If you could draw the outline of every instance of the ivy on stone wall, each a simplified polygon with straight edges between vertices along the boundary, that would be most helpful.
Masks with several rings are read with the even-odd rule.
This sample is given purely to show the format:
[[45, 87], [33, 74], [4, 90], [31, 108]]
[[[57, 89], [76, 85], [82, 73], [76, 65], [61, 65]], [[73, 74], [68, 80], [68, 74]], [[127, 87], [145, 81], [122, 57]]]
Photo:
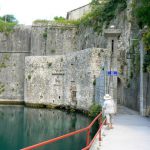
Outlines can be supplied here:
[[105, 24], [106, 28], [109, 24], [111, 20], [115, 18], [117, 14], [124, 10], [127, 6], [127, 4], [126, 0], [110, 0], [104, 1], [106, 0], [101, 1], [101, 3], [100, 4], [99, 0], [92, 0], [91, 5], [92, 8], [91, 12], [87, 14], [80, 19], [80, 25], [89, 26], [93, 28], [94, 30], [95, 31], [99, 33], [102, 32], [103, 27]]
[[144, 33], [143, 37], [144, 45], [146, 51], [150, 51], [150, 29], [145, 33]]
[[131, 59], [132, 57], [131, 62], [131, 69], [130, 67], [131, 70], [130, 75], [130, 79], [131, 79], [139, 73], [140, 69], [140, 60], [139, 45], [139, 41], [136, 37], [134, 38], [138, 40], [134, 40], [130, 48], [129, 52], [130, 52], [132, 56]]
[[144, 58], [144, 62], [143, 71], [145, 72], [149, 72], [150, 74], [150, 54], [149, 53], [145, 55]]
[[150, 10], [149, 12], [150, 8], [150, 1], [148, 0], [133, 0], [132, 4], [133, 10], [137, 20], [139, 27], [142, 28], [146, 25], [150, 27]]
[[2, 20], [0, 20], [0, 32], [2, 32], [6, 33], [7, 36], [10, 32], [12, 32], [14, 28], [14, 26], [17, 24], [15, 23], [9, 22], [5, 22]]
[[89, 114], [87, 114], [91, 117], [95, 117], [102, 111], [102, 107], [100, 105], [93, 103], [95, 104], [91, 105], [91, 107], [89, 109]]
[[150, 53], [149, 55], [150, 49], [150, 1], [148, 0], [133, 0], [132, 5], [134, 14], [136, 18], [138, 24], [141, 29], [143, 29], [145, 25], [146, 27], [147, 25], [147, 29], [143, 35], [144, 48], [147, 54], [144, 57], [144, 64], [143, 68], [144, 72], [150, 72]]

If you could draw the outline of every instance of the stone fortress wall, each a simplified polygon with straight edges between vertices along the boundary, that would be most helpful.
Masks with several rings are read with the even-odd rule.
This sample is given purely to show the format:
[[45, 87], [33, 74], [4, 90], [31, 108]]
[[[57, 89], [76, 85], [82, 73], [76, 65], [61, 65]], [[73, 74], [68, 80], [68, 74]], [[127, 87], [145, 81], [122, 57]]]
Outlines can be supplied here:
[[25, 28], [17, 28], [14, 32], [9, 35], [3, 34], [5, 33], [0, 33], [0, 97], [1, 101], [23, 101], [24, 97], [24, 74], [25, 56], [31, 55], [30, 54], [30, 37], [31, 29], [27, 27], [23, 27]]
[[87, 110], [91, 106], [94, 101], [94, 92], [95, 87], [94, 82], [99, 76], [99, 71], [100, 65], [103, 60], [104, 49], [99, 49], [91, 48], [93, 49], [88, 49], [76, 52], [65, 54], [67, 55], [45, 56], [32, 56], [26, 57], [25, 64], [25, 92], [24, 97], [26, 103], [33, 103], [37, 104], [39, 103], [47, 105], [69, 106], [77, 108]]
[[[13, 103], [17, 102], [23, 103], [26, 96], [24, 94], [24, 87], [27, 85], [24, 85], [25, 71], [25, 56], [47, 56], [58, 57], [55, 55], [64, 55], [64, 57], [73, 57], [73, 53], [70, 52], [76, 52], [82, 48], [86, 49], [88, 47], [93, 47], [93, 41], [97, 38], [92, 37], [89, 42], [87, 46], [86, 42], [81, 40], [83, 36], [80, 37], [80, 34], [75, 26], [66, 26], [53, 24], [48, 26], [39, 25], [27, 26], [19, 26], [15, 28], [14, 32], [7, 35], [4, 33], [0, 33], [0, 103], [6, 103], [4, 102]], [[93, 87], [93, 83], [89, 83], [92, 85], [87, 85], [87, 87]], [[96, 43], [99, 43], [98, 39]], [[83, 54], [86, 51], [82, 51]], [[71, 64], [71, 60], [67, 60], [70, 62]], [[92, 101], [94, 99], [92, 96]], [[65, 55], [69, 53], [69, 55]], [[90, 61], [89, 64], [90, 66]]]
[[33, 56], [37, 56], [63, 54], [73, 51], [76, 51], [75, 45], [73, 41], [74, 39], [76, 28], [72, 27], [67, 28], [55, 26], [51, 26], [51, 28], [34, 26], [33, 27], [29, 26], [18, 26], [20, 27], [16, 27], [15, 31], [7, 35], [4, 33], [0, 33], [0, 97], [1, 101], [9, 100], [14, 101], [23, 101], [24, 99], [24, 75], [25, 57], [28, 56], [32, 55]]
[[[53, 63], [52, 67], [54, 64], [54, 59], [57, 58], [56, 64], [63, 64], [65, 63], [60, 63], [61, 57], [65, 57], [64, 62], [68, 63], [68, 68], [70, 63], [74, 65], [74, 55], [81, 55], [76, 51], [80, 51], [89, 48], [92, 50], [93, 47], [105, 49], [106, 54], [110, 52], [106, 50], [107, 44], [107, 40], [104, 35], [104, 32], [100, 34], [95, 33], [92, 28], [86, 28], [73, 26], [56, 24], [50, 24], [48, 25], [44, 25], [22, 26], [16, 27], [14, 31], [8, 35], [4, 33], [0, 33], [0, 103], [10, 101], [24, 102], [24, 98], [25, 99], [29, 98], [29, 102], [36, 101], [30, 99], [34, 96], [30, 93], [28, 96], [27, 93], [24, 96], [24, 86], [25, 86], [26, 90], [33, 89], [33, 87], [28, 88], [30, 82], [25, 81], [26, 85], [24, 85], [25, 74], [25, 56], [34, 56], [36, 57], [29, 57], [27, 60], [32, 58], [36, 60], [41, 62], [44, 58]], [[130, 75], [130, 60], [126, 60], [126, 53], [130, 48], [132, 39], [136, 34], [138, 32], [138, 28], [129, 21], [131, 12], [129, 3], [128, 8], [124, 11], [117, 15], [115, 19], [111, 21], [111, 24], [115, 25], [116, 28], [121, 30], [121, 34], [118, 45], [117, 50], [117, 54], [114, 54], [117, 59], [117, 67], [119, 72], [118, 81], [118, 87], [117, 91], [119, 91], [117, 97], [119, 103], [130, 107], [134, 109], [139, 109], [139, 103], [140, 99], [139, 92], [139, 85], [136, 78], [133, 78], [131, 82], [130, 81], [131, 86], [127, 88], [126, 80]], [[149, 109], [149, 94], [145, 94], [145, 98], [147, 103]], [[44, 94], [40, 97], [39, 93], [37, 98], [39, 101], [43, 101]], [[150, 90], [149, 86], [145, 83], [144, 91]], [[101, 80], [97, 79], [97, 85], [100, 85], [100, 81], [104, 79], [102, 74]], [[58, 102], [54, 101], [59, 104], [59, 95], [57, 94], [56, 98], [50, 101], [58, 99]], [[95, 90], [97, 93], [101, 88], [97, 86]], [[99, 98], [96, 93], [92, 95], [96, 97], [97, 101]], [[91, 82], [88, 86], [89, 90], [93, 85]], [[66, 81], [68, 85], [68, 88], [70, 88], [70, 81]], [[99, 72], [102, 72], [103, 64], [100, 68]], [[77, 84], [82, 86], [82, 81]], [[30, 60], [29, 64], [32, 65], [32, 60]], [[67, 105], [69, 104], [69, 100], [67, 98]], [[67, 57], [73, 58], [73, 59], [68, 59], [67, 61]], [[62, 81], [60, 78], [58, 74], [58, 79]], [[86, 55], [86, 51], [82, 51]], [[64, 55], [62, 56], [54, 56], [56, 55]], [[42, 67], [38, 64], [40, 67], [42, 72]], [[28, 76], [26, 72], [26, 80]], [[51, 99], [47, 98], [47, 102]], [[93, 99], [89, 101], [89, 105]], [[45, 69], [46, 74], [48, 70]], [[45, 63], [45, 67], [47, 62], [42, 62]], [[100, 63], [101, 66], [104, 62]], [[31, 65], [27, 70], [31, 67], [33, 69]], [[69, 75], [69, 68], [68, 70], [67, 70]], [[66, 76], [65, 79], [69, 79]], [[85, 73], [86, 75], [86, 71], [84, 68]], [[87, 62], [90, 64], [92, 62]], [[39, 58], [36, 56], [40, 56]], [[84, 66], [83, 64], [80, 66]], [[63, 69], [66, 67], [62, 67]], [[147, 82], [147, 80], [143, 82]], [[44, 83], [40, 83], [41, 85]], [[62, 92], [62, 94], [66, 92]]]

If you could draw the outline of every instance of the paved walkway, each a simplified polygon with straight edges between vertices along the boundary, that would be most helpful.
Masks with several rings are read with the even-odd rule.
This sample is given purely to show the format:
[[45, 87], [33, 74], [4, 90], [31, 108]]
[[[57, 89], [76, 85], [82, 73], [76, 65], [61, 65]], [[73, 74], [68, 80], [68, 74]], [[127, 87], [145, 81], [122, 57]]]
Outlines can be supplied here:
[[109, 130], [105, 127], [104, 126], [103, 134], [103, 138], [102, 142], [98, 142], [98, 139], [95, 140], [94, 147], [90, 149], [93, 150], [150, 150], [150, 118], [142, 117], [136, 112], [131, 110], [127, 108], [122, 106], [118, 106], [118, 113], [114, 118], [114, 129], [110, 130]]

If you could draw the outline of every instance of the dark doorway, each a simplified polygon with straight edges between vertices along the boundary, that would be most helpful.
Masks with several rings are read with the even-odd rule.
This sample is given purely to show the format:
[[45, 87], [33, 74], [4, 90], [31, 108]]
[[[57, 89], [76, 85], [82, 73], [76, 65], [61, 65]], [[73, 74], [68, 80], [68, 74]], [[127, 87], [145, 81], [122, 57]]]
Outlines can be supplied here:
[[117, 103], [120, 104], [122, 103], [122, 90], [121, 79], [119, 78], [117, 78]]

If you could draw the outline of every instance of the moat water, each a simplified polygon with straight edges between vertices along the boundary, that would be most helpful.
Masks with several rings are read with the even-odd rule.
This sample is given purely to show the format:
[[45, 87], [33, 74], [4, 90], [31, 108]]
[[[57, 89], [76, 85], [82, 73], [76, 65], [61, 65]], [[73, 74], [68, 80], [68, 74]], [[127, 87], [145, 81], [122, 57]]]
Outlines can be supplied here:
[[[39, 109], [28, 108], [21, 106], [0, 106], [0, 150], [18, 150], [25, 147], [38, 143], [42, 141], [50, 139], [85, 127], [90, 124], [90, 122], [93, 120], [81, 114], [77, 113], [71, 113], [64, 111], [57, 110]], [[39, 150], [81, 150], [84, 146], [85, 148], [86, 138], [86, 133], [82, 133], [56, 142], [52, 144], [36, 149]], [[97, 129], [98, 125], [96, 125], [92, 128], [91, 132], [91, 136], [93, 136]]]

